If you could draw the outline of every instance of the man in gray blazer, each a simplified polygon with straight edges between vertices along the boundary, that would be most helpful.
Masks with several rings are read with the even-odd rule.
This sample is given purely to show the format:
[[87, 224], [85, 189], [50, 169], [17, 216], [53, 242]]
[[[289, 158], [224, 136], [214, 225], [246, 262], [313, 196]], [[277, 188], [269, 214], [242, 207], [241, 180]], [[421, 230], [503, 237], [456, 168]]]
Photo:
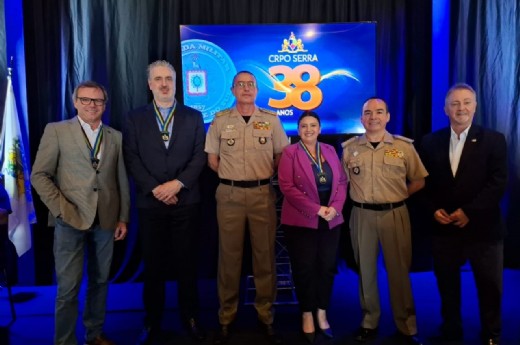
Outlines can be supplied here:
[[83, 260], [85, 249], [88, 262], [88, 286], [83, 321], [86, 330], [85, 345], [108, 345], [115, 344], [103, 335], [102, 330], [105, 318], [105, 309], [109, 274], [113, 251], [113, 242], [124, 239], [126, 235], [130, 201], [128, 182], [123, 159], [121, 133], [103, 124], [101, 120], [107, 100], [107, 93], [104, 87], [95, 82], [87, 81], [78, 85], [74, 91], [73, 100], [78, 116], [71, 119], [47, 125], [43, 134], [33, 167], [31, 182], [43, 202], [48, 208], [51, 214], [50, 221], [55, 219], [54, 249], [55, 267], [58, 287], [55, 309], [55, 326], [54, 345], [77, 345], [75, 332], [78, 309], [78, 295], [83, 274]]

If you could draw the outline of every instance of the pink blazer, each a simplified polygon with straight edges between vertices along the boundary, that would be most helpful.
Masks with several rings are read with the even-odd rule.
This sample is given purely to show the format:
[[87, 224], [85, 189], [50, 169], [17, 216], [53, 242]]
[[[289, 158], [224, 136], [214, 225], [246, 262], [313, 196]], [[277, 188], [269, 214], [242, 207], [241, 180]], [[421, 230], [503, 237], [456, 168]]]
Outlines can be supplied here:
[[[301, 146], [297, 143], [286, 147], [282, 154], [278, 170], [278, 179], [280, 188], [284, 196], [281, 215], [281, 223], [287, 225], [304, 227], [317, 229], [319, 217], [317, 214], [320, 208], [319, 196], [311, 161]], [[342, 210], [346, 197], [346, 190], [347, 178], [342, 165], [334, 148], [330, 145], [320, 143], [321, 151], [323, 156], [330, 166], [333, 174], [332, 187], [330, 199], [328, 205], [334, 207], [339, 215], [329, 222], [330, 228], [334, 227], [344, 222]]]

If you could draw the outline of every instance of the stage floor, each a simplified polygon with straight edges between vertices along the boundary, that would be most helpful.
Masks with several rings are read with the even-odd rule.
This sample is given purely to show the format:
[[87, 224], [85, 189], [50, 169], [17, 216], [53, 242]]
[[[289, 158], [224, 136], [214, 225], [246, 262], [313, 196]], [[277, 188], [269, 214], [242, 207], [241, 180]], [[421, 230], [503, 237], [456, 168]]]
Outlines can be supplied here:
[[[5, 327], [10, 321], [10, 312], [6, 289], [0, 289], [0, 323], [2, 327], [0, 337], [0, 345], [37, 345], [52, 344], [54, 323], [53, 317], [55, 286], [44, 287], [14, 287], [13, 292], [16, 303], [17, 320], [10, 327]], [[142, 285], [138, 283], [131, 284], [115, 284], [110, 286], [105, 331], [107, 335], [120, 345], [134, 345], [142, 327], [143, 311], [141, 300]], [[353, 339], [353, 334], [359, 326], [361, 312], [359, 306], [357, 285], [358, 281], [357, 275], [349, 269], [341, 268], [336, 278], [331, 306], [329, 312], [329, 319], [336, 338], [330, 341], [317, 337], [316, 344], [358, 344]], [[439, 297], [434, 276], [431, 272], [411, 273], [416, 309], [419, 333], [425, 344], [436, 344], [432, 338], [436, 335], [440, 321], [439, 308]], [[520, 289], [520, 270], [506, 270], [504, 276], [503, 320], [503, 345], [520, 345]], [[472, 272], [463, 272], [463, 286], [464, 344], [473, 345], [479, 344], [479, 324], [478, 307]], [[253, 305], [241, 304], [231, 340], [228, 345], [247, 345], [268, 344], [256, 326], [256, 315]], [[287, 345], [305, 344], [299, 333], [300, 325], [300, 316], [297, 304], [276, 305], [275, 325]], [[205, 343], [211, 344], [211, 336], [218, 326], [217, 315], [218, 305], [215, 279], [200, 280], [201, 310], [200, 320], [208, 328], [209, 337]], [[385, 272], [380, 270], [380, 289], [382, 312], [378, 338], [366, 344], [373, 345], [388, 345], [399, 344], [391, 314]], [[171, 334], [171, 340], [164, 344], [194, 344], [183, 331], [178, 319], [175, 283], [169, 283], [167, 306], [163, 327]], [[78, 323], [78, 338], [82, 339], [82, 324]], [[242, 296], [246, 294], [244, 285]], [[282, 293], [281, 297], [289, 297]]]

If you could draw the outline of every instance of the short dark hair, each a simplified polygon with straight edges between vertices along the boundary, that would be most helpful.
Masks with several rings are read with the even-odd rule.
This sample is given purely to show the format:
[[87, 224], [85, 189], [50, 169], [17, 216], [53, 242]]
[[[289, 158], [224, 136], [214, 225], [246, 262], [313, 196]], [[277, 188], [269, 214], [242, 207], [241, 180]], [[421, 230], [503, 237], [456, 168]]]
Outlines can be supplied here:
[[373, 100], [377, 100], [383, 102], [384, 106], [385, 104], [385, 109], [387, 113], [389, 112], [388, 107], [388, 105], [385, 99], [382, 98], [377, 96], [372, 96], [368, 98], [363, 102], [363, 107], [368, 101]]
[[231, 89], [232, 88], [236, 85], [235, 84], [236, 78], [241, 74], [248, 74], [254, 78], [256, 82], [256, 76], [251, 72], [246, 70], [242, 70], [242, 71], [237, 72], [233, 78]]
[[300, 116], [297, 122], [298, 128], [301, 121], [304, 117], [311, 117], [315, 118], [320, 126], [321, 128], [321, 122], [319, 116], [316, 112], [310, 111], [304, 111]]
[[79, 89], [84, 88], [95, 88], [101, 90], [104, 96], [105, 104], [108, 100], [108, 95], [106, 90], [104, 86], [94, 81], [88, 80], [82, 82], [75, 87], [73, 94], [73, 100], [74, 102], [77, 98], [77, 94]]

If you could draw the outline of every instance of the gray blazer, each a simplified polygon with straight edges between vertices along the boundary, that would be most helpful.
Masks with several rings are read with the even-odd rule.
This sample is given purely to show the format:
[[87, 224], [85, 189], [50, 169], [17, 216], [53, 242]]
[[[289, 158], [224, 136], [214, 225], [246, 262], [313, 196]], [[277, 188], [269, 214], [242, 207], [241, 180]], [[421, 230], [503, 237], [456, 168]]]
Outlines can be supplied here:
[[[43, 134], [32, 170], [31, 183], [43, 202], [48, 208], [53, 217], [60, 217], [63, 221], [80, 230], [87, 230], [93, 223], [97, 212], [101, 228], [114, 231], [118, 221], [128, 222], [130, 201], [128, 181], [123, 159], [122, 146], [122, 136], [120, 132], [103, 124], [103, 131], [102, 154], [97, 172], [92, 166], [89, 152], [78, 118], [74, 117], [68, 120], [48, 124]], [[55, 219], [50, 218], [49, 223]]]

